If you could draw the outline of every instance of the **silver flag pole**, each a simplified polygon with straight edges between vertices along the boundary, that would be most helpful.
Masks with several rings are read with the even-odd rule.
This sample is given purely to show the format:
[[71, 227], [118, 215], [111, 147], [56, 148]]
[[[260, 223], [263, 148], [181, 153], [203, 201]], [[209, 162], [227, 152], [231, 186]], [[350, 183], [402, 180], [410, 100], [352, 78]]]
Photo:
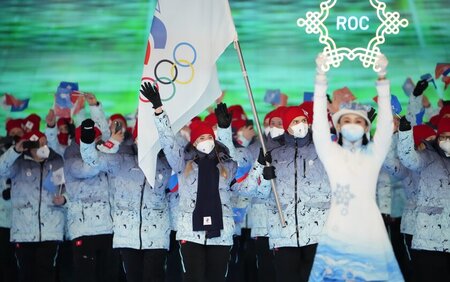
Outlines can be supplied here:
[[[253, 95], [250, 84], [247, 72], [244, 61], [243, 55], [241, 50], [240, 45], [238, 40], [234, 40], [234, 46], [237, 52], [243, 76], [247, 91], [255, 123], [259, 132], [259, 139], [261, 143], [264, 155], [265, 153], [266, 155], [267, 149], [263, 136], [260, 123], [258, 117]], [[283, 213], [281, 207], [274, 179], [272, 179], [271, 182], [272, 191], [274, 195], [276, 204], [280, 219], [282, 227], [285, 227], [285, 221]], [[266, 162], [266, 166], [270, 166], [270, 164]]]

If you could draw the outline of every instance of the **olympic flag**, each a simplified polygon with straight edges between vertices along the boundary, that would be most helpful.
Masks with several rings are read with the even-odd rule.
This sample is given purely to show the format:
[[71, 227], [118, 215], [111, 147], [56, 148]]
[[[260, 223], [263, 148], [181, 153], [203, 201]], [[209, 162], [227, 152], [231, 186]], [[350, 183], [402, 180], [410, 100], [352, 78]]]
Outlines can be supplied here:
[[[164, 106], [164, 110], [170, 118], [173, 130], [177, 132], [195, 116], [202, 112], [220, 96], [221, 92], [215, 63], [226, 48], [237, 36], [230, 10], [228, 0], [159, 0], [156, 5], [145, 56], [142, 82], [149, 81], [158, 87]], [[160, 149], [158, 134], [154, 122], [154, 111], [147, 99], [140, 94], [139, 99], [138, 122], [138, 142], [139, 164], [150, 184], [154, 185], [157, 153]]]

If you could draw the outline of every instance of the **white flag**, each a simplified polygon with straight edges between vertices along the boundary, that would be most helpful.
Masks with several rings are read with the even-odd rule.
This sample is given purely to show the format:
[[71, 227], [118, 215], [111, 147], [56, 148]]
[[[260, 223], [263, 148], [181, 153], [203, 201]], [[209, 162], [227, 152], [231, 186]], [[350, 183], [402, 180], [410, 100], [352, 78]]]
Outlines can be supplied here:
[[[227, 0], [159, 0], [156, 6], [148, 42], [143, 71], [142, 82], [149, 81], [156, 84], [160, 92], [165, 112], [169, 115], [172, 125], [172, 129], [176, 132], [210, 105], [221, 95], [221, 91], [217, 76], [216, 61], [226, 48], [237, 36]], [[150, 184], [154, 184], [157, 153], [160, 149], [158, 134], [154, 124], [154, 111], [151, 104], [140, 94], [139, 100], [138, 127], [139, 165], [144, 172]]]

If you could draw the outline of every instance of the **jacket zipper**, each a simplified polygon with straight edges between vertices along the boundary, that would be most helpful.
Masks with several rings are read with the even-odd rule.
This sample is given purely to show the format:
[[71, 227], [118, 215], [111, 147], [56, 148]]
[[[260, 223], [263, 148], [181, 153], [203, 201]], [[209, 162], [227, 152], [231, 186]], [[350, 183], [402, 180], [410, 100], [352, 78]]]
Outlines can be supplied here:
[[298, 202], [297, 204], [298, 199], [297, 188], [297, 173], [298, 167], [297, 163], [298, 151], [298, 146], [296, 142], [295, 143], [295, 148], [294, 165], [295, 171], [294, 178], [295, 196], [295, 219], [296, 231], [296, 235], [297, 243], [298, 247], [300, 247], [299, 238], [298, 219], [297, 211], [298, 207]]
[[44, 163], [43, 161], [40, 165], [40, 182], [39, 195], [38, 212], [39, 233], [39, 241], [40, 243], [42, 239], [41, 228], [41, 205], [42, 197], [43, 179], [43, 171]]
[[139, 233], [140, 249], [142, 249], [142, 209], [143, 201], [144, 191], [146, 183], [146, 178], [144, 178], [144, 181], [141, 189], [140, 206], [140, 214]]

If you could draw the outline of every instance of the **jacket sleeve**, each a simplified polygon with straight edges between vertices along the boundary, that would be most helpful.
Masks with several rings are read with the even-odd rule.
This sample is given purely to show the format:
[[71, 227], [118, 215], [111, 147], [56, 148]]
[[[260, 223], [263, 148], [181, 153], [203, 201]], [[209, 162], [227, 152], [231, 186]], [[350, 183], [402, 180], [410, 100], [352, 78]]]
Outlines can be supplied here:
[[391, 104], [390, 84], [389, 80], [381, 80], [377, 81], [378, 105], [377, 128], [373, 140], [373, 155], [380, 165], [384, 162], [387, 154], [389, 152], [392, 139], [393, 131], [393, 118]]
[[65, 168], [67, 168], [67, 173], [68, 173], [73, 177], [79, 179], [84, 179], [91, 178], [99, 174], [101, 170], [97, 167], [93, 167], [86, 163], [85, 163], [81, 157], [71, 157], [73, 158], [69, 158], [65, 159], [65, 164], [66, 162]]
[[169, 119], [166, 113], [164, 112], [157, 116], [155, 115], [155, 119], [156, 128], [158, 132], [161, 146], [164, 152], [169, 164], [174, 171], [178, 173], [182, 173], [185, 169], [186, 163], [184, 159], [184, 150], [178, 142], [176, 142], [176, 138], [171, 127]]
[[333, 146], [333, 142], [331, 136], [327, 113], [327, 99], [326, 95], [327, 87], [327, 83], [326, 78], [322, 75], [317, 75], [316, 78], [314, 94], [313, 115], [313, 119], [314, 121], [312, 125], [313, 135], [313, 139], [316, 150], [319, 157], [324, 164], [324, 166], [328, 159], [328, 154], [334, 150]]
[[88, 165], [101, 171], [109, 173], [113, 173], [117, 172], [120, 168], [120, 159], [121, 159], [119, 154], [109, 154], [98, 152], [95, 147], [95, 143], [87, 144], [80, 141], [80, 149], [82, 160]]
[[57, 132], [58, 130], [56, 126], [52, 127], [48, 127], [48, 125], [45, 130], [45, 134], [47, 139], [48, 146], [52, 149], [58, 154], [62, 156], [64, 155], [65, 147], [58, 142], [57, 136]]
[[100, 105], [90, 106], [90, 111], [92, 120], [97, 124], [99, 128], [102, 133], [102, 140], [106, 141], [110, 138], [111, 134], [106, 116], [100, 103], [98, 104]]
[[417, 152], [414, 147], [413, 134], [413, 130], [407, 131], [399, 131], [399, 143], [397, 147], [398, 155], [401, 162], [405, 167], [409, 169], [414, 171], [418, 171], [422, 169], [426, 166], [427, 161], [425, 155]]
[[410, 121], [412, 127], [413, 126], [417, 125], [416, 115], [420, 113], [422, 110], [423, 109], [422, 102], [423, 95], [416, 97], [415, 96], [411, 94], [409, 98], [409, 102], [406, 116], [407, 116], [408, 121]]
[[217, 140], [228, 148], [231, 158], [236, 161], [239, 167], [244, 167], [252, 164], [251, 163], [253, 162], [251, 154], [249, 150], [245, 148], [242, 149], [244, 150], [239, 150], [235, 147], [233, 143], [232, 138], [231, 126], [227, 127], [229, 128], [222, 128], [218, 127], [218, 135]]
[[270, 181], [265, 180], [262, 175], [264, 167], [257, 160], [253, 166], [248, 175], [242, 182], [237, 182], [232, 186], [232, 190], [236, 191], [239, 195], [258, 198], [262, 199], [266, 199], [269, 195], [271, 190], [270, 184], [271, 185]]
[[406, 178], [409, 174], [409, 169], [404, 166], [399, 159], [397, 150], [398, 142], [392, 142], [390, 150], [383, 165], [384, 170], [391, 176], [397, 179], [402, 180]]
[[17, 172], [18, 169], [15, 160], [16, 162], [17, 158], [22, 154], [16, 152], [14, 149], [14, 146], [11, 146], [5, 153], [0, 156], [0, 177], [3, 177], [10, 178], [14, 177]]

